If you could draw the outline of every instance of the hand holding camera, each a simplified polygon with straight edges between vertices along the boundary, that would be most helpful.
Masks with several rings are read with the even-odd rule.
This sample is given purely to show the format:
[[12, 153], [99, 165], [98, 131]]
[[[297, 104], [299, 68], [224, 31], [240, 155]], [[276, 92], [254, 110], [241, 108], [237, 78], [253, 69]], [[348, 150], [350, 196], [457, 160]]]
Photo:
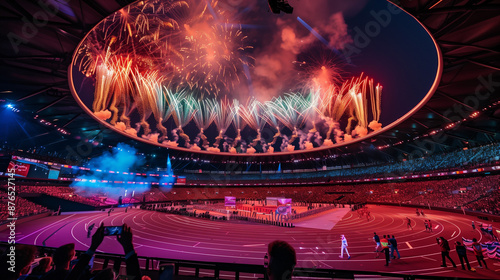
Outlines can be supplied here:
[[122, 246], [124, 250], [125, 254], [126, 254], [134, 250], [132, 240], [132, 235], [131, 228], [125, 224], [121, 226], [105, 226], [101, 224], [92, 237], [92, 241], [91, 245], [89, 249], [95, 251], [102, 242], [105, 236], [117, 236], [117, 240]]

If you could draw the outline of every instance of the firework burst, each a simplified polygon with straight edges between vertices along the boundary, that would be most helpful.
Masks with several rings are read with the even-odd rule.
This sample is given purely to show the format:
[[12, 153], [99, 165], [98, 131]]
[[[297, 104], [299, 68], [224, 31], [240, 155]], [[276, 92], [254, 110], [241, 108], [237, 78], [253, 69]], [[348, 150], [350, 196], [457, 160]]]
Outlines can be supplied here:
[[183, 62], [179, 69], [179, 77], [181, 78], [178, 87], [182, 87], [187, 85], [190, 89], [198, 89], [201, 95], [212, 95], [216, 96], [223, 90], [229, 91], [234, 88], [235, 84], [239, 84], [241, 75], [246, 78], [243, 67], [251, 65], [252, 58], [246, 55], [252, 47], [245, 44], [246, 35], [245, 37], [240, 29], [231, 27], [227, 24], [209, 24], [206, 22], [202, 22], [191, 25], [184, 24], [184, 32], [186, 33], [184, 46], [179, 51], [183, 56]]

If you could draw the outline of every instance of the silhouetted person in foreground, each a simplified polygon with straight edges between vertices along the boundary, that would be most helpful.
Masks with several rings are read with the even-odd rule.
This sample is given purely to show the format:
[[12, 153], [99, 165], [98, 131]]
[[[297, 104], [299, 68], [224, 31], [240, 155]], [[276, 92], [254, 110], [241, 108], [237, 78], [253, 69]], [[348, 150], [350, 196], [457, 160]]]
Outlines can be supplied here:
[[448, 258], [452, 264], [455, 269], [456, 267], [456, 265], [449, 255], [449, 251], [451, 250], [448, 241], [443, 237], [439, 237], [441, 238], [437, 238], [437, 242], [441, 249], [442, 261], [443, 264], [440, 266], [445, 267], [446, 267], [446, 259], [444, 258]]
[[52, 258], [50, 257], [44, 257], [39, 260], [38, 265], [33, 268], [29, 276], [23, 279], [25, 280], [37, 280], [41, 278], [44, 275], [49, 272], [52, 267]]
[[[130, 228], [124, 223], [122, 234], [117, 236], [117, 240], [122, 246], [124, 250], [126, 266], [126, 270], [128, 278], [126, 279], [135, 280], [139, 280], [141, 276], [138, 258], [132, 242], [132, 233]], [[101, 225], [92, 237], [91, 245], [85, 253], [81, 255], [76, 265], [66, 279], [67, 280], [81, 280], [86, 279], [86, 275], [88, 275], [88, 270], [87, 270], [89, 262], [99, 246], [102, 242], [105, 236], [104, 233], [104, 226], [102, 223]], [[93, 279], [96, 280], [111, 280], [116, 278], [112, 269], [106, 269], [96, 273]]]
[[9, 263], [11, 256], [9, 256], [10, 252], [9, 247], [0, 257], [0, 278], [7, 280], [14, 280], [18, 279], [22, 275], [28, 273], [30, 268], [31, 263], [34, 261], [37, 251], [35, 246], [28, 245], [24, 245], [16, 244], [15, 247], [15, 263]]
[[291, 279], [294, 268], [296, 264], [296, 253], [294, 249], [291, 245], [284, 241], [277, 240], [272, 242], [268, 246], [268, 254], [265, 256], [269, 256], [269, 261], [267, 269], [267, 273], [270, 280], [280, 280]]
[[70, 269], [70, 264], [71, 260], [75, 257], [75, 243], [70, 243], [65, 245], [64, 245], [57, 248], [53, 256], [53, 261], [55, 268], [47, 273], [47, 274], [40, 279], [44, 280], [58, 280], [65, 279], [69, 273]]

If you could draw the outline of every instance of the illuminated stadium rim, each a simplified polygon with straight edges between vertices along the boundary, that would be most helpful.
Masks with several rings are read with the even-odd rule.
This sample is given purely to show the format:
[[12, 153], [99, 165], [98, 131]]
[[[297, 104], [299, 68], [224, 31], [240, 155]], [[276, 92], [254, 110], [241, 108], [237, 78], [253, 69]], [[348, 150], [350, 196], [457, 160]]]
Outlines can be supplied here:
[[[362, 137], [353, 139], [347, 142], [337, 143], [331, 146], [323, 146], [307, 150], [298, 150], [289, 152], [257, 153], [244, 153], [214, 152], [199, 150], [199, 151], [181, 147], [174, 147], [163, 144], [157, 142], [153, 142], [143, 138], [126, 133], [117, 129], [112, 125], [105, 121], [99, 119], [95, 115], [81, 100], [74, 86], [73, 79], [73, 62], [68, 67], [68, 75], [69, 87], [73, 96], [82, 109], [95, 120], [106, 127], [124, 136], [150, 145], [154, 145], [163, 148], [189, 153], [221, 156], [242, 157], [268, 157], [294, 155], [313, 153], [342, 147], [358, 143], [374, 137], [382, 133], [387, 132], [406, 120], [419, 110], [430, 100], [437, 88], [441, 79], [443, 68], [443, 60], [440, 48], [432, 35], [426, 27], [417, 19], [412, 15], [400, 7], [389, 1], [387, 1], [414, 19], [427, 33], [431, 39], [435, 47], [438, 65], [435, 78], [431, 87], [423, 99], [413, 108], [404, 115], [387, 126], [377, 131], [373, 131]], [[96, 24], [78, 44], [73, 54], [72, 61], [76, 58], [77, 52], [80, 48], [82, 44], [96, 27], [100, 25], [101, 22], [106, 21], [106, 17]], [[126, 6], [119, 9], [120, 10], [135, 4], [140, 1], [136, 1]]]

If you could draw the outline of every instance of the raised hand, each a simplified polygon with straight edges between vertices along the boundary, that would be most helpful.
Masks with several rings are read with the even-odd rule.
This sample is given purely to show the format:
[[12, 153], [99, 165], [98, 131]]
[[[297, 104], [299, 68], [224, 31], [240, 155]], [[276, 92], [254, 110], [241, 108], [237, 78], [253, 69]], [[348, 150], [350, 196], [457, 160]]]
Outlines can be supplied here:
[[98, 228], [92, 237], [92, 240], [91, 245], [89, 249], [93, 251], [95, 251], [102, 242], [105, 236], [104, 233], [104, 226], [102, 222], [99, 228]]
[[132, 241], [132, 236], [131, 228], [124, 224], [122, 234], [117, 236], [118, 243], [119, 242], [122, 246], [126, 255], [128, 253], [134, 249]]

